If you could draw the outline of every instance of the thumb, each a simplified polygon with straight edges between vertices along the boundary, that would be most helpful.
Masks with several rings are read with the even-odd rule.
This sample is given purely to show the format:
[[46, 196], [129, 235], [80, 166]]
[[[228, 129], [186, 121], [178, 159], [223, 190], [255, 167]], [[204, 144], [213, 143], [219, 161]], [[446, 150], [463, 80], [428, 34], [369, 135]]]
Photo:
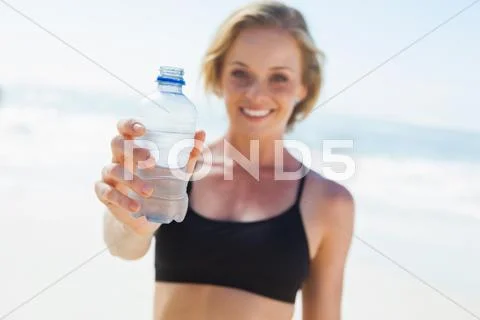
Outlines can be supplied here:
[[187, 172], [190, 176], [193, 173], [196, 163], [202, 152], [206, 135], [205, 131], [201, 130], [200, 130], [195, 133], [194, 140], [194, 145], [192, 150], [190, 153], [189, 159], [187, 163]]

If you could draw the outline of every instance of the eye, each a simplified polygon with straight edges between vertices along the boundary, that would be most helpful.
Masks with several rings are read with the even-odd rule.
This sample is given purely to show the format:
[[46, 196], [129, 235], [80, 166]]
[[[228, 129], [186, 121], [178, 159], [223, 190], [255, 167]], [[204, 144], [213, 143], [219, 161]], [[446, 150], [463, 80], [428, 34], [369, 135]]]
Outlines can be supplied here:
[[245, 71], [241, 70], [233, 70], [231, 73], [232, 76], [236, 78], [240, 78], [242, 79], [248, 77], [248, 75]]
[[285, 75], [281, 74], [276, 74], [271, 77], [271, 79], [272, 81], [281, 83], [289, 81], [288, 80], [288, 79]]

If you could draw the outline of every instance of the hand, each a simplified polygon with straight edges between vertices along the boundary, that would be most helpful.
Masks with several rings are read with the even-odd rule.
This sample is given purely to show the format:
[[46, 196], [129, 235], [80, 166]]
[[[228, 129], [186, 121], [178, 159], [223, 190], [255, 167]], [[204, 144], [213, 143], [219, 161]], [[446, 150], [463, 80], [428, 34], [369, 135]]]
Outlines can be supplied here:
[[[118, 121], [117, 127], [119, 134], [111, 140], [112, 162], [106, 165], [102, 171], [102, 179], [95, 183], [95, 192], [100, 201], [105, 204], [114, 217], [128, 227], [134, 232], [140, 235], [152, 235], [158, 228], [160, 224], [150, 222], [143, 216], [136, 218], [131, 215], [131, 213], [140, 211], [140, 203], [129, 197], [127, 193], [131, 190], [143, 197], [149, 197], [153, 191], [153, 187], [138, 177], [135, 173], [139, 162], [142, 162], [142, 168], [147, 168], [155, 165], [155, 161], [150, 155], [149, 150], [144, 148], [134, 148], [132, 154], [128, 155], [124, 150], [125, 141], [131, 140], [145, 135], [145, 127], [140, 123], [133, 119], [127, 119]], [[196, 163], [202, 151], [205, 138], [205, 131], [197, 131], [194, 138], [195, 142], [194, 146], [191, 151], [187, 166], [187, 170], [188, 174], [192, 174]], [[125, 179], [127, 172], [129, 177]], [[129, 169], [133, 168], [133, 172]]]

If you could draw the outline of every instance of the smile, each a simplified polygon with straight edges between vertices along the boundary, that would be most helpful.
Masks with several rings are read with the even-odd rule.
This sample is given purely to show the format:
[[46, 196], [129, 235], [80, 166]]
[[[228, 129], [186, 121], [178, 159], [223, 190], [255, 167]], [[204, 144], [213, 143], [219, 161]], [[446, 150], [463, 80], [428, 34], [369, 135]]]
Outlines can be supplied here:
[[240, 109], [243, 114], [249, 117], [258, 118], [263, 118], [267, 116], [274, 111], [273, 109], [257, 110], [256, 109], [244, 108], [240, 108]]

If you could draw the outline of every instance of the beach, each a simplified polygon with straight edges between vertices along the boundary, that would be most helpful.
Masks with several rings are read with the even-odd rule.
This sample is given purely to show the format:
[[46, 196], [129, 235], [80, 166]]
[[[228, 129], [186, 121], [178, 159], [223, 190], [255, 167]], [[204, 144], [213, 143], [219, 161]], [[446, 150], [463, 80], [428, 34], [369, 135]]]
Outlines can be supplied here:
[[[87, 93], [79, 93], [76, 99], [67, 100], [72, 94], [53, 90], [49, 96], [35, 95], [28, 100], [18, 99], [23, 94], [13, 95], [0, 106], [0, 191], [3, 207], [0, 213], [0, 252], [2, 264], [0, 275], [0, 319], [151, 319], [153, 307], [153, 249], [139, 261], [123, 261], [109, 255], [102, 240], [102, 218], [104, 207], [95, 197], [93, 185], [100, 177], [101, 168], [110, 160], [109, 142], [116, 133], [116, 120], [128, 113], [128, 107], [119, 107], [108, 97], [102, 100], [103, 110], [92, 107], [79, 108], [83, 102], [96, 100]], [[343, 182], [355, 196], [357, 207], [355, 234], [346, 269], [343, 307], [344, 319], [414, 319], [459, 320], [476, 319], [467, 310], [480, 316], [480, 276], [480, 147], [480, 133], [461, 133], [429, 128], [406, 128], [400, 124], [381, 127], [361, 119], [334, 117], [326, 118], [317, 116], [291, 135], [313, 148], [312, 167], [320, 172], [326, 165], [322, 163], [319, 139], [353, 139], [355, 150], [345, 151], [355, 160], [356, 170], [353, 176]], [[207, 139], [214, 140], [225, 126], [220, 115], [215, 122], [204, 116], [199, 126], [207, 131]], [[301, 319], [301, 298], [299, 293], [294, 320]], [[8, 314], [27, 300], [23, 306]]]

